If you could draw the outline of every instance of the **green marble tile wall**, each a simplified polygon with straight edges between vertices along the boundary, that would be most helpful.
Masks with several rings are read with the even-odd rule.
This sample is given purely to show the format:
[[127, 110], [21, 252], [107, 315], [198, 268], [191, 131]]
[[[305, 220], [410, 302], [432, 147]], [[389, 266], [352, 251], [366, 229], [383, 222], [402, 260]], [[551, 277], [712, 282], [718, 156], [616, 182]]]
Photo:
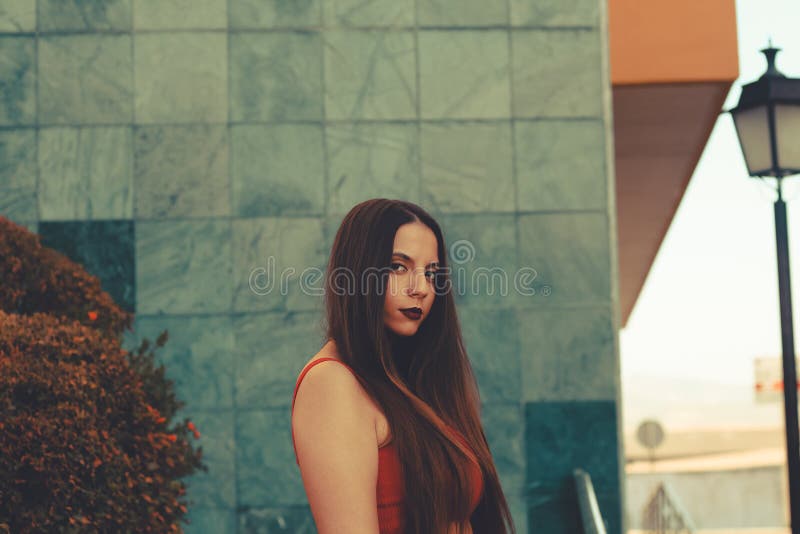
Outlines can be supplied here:
[[[171, 337], [161, 356], [199, 429], [210, 471], [190, 479], [190, 532], [316, 532], [291, 447], [289, 408], [296, 374], [322, 343], [320, 296], [298, 284], [304, 268], [323, 268], [338, 221], [354, 203], [377, 196], [403, 198], [422, 204], [442, 222], [460, 284], [456, 295], [468, 348], [478, 376], [487, 433], [519, 532], [574, 533], [579, 528], [571, 470], [579, 466], [591, 474], [610, 533], [620, 534], [623, 491], [620, 442], [616, 242], [606, 4], [601, 0], [7, 0], [0, 5], [0, 213], [41, 233], [45, 242], [83, 261], [138, 318], [127, 343], [169, 329]], [[296, 269], [284, 292], [251, 275], [272, 263], [273, 272]]]

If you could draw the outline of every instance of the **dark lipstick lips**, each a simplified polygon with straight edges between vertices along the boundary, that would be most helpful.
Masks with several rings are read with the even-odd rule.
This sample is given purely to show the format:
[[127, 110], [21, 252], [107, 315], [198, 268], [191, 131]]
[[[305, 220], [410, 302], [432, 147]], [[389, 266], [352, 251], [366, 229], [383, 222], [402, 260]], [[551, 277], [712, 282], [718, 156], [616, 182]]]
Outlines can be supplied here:
[[410, 308], [402, 309], [400, 311], [409, 318], [414, 319], [418, 319], [421, 317], [422, 313], [421, 309], [417, 307]]

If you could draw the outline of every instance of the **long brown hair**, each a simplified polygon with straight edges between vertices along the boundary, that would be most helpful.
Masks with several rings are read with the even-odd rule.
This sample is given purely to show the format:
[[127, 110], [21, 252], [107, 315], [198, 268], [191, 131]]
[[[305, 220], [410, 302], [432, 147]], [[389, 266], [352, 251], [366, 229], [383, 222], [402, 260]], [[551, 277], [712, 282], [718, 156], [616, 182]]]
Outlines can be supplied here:
[[[463, 342], [449, 279], [445, 242], [439, 225], [424, 209], [410, 202], [379, 198], [365, 201], [353, 207], [341, 222], [333, 243], [325, 279], [325, 303], [328, 339], [334, 340], [341, 359], [353, 369], [360, 383], [382, 409], [389, 423], [402, 466], [405, 489], [405, 521], [407, 534], [437, 534], [445, 532], [449, 524], [466, 520], [470, 509], [467, 462], [478, 462], [484, 478], [484, 490], [479, 504], [469, 519], [475, 534], [503, 534], [516, 532], [481, 423], [479, 391]], [[439, 269], [434, 279], [436, 293], [429, 315], [414, 335], [404, 338], [388, 330], [383, 321], [383, 307], [395, 234], [401, 225], [417, 221], [434, 231], [438, 244]], [[472, 449], [466, 448], [453, 434], [451, 428], [460, 432]]]

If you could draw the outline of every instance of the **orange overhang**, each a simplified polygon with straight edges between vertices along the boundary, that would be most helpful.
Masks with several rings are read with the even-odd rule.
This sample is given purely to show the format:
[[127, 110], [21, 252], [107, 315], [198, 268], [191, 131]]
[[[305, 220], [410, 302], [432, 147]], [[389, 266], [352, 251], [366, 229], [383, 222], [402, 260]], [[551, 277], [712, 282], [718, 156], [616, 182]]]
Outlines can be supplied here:
[[625, 326], [730, 89], [739, 74], [735, 4], [734, 0], [675, 0], [668, 2], [647, 2], [640, 0], [608, 0], [610, 62], [613, 97], [613, 107], [621, 327]]

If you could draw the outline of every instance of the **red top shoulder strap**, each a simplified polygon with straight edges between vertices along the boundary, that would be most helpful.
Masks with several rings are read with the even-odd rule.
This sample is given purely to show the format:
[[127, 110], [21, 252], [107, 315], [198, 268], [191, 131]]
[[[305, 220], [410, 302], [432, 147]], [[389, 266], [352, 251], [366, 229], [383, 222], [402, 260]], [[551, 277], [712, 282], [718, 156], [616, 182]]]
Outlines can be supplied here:
[[[324, 357], [316, 360], [307, 365], [302, 371], [299, 376], [294, 389], [292, 404], [292, 413], [295, 402], [295, 400], [299, 386], [304, 377], [311, 368], [315, 365], [324, 361], [330, 360], [339, 362], [352, 372], [352, 369], [346, 364], [340, 360], [334, 358], [328, 357]], [[299, 461], [297, 458], [297, 452], [296, 447], [294, 441], [294, 434], [293, 427], [291, 432], [292, 436], [292, 440], [296, 461], [299, 466]]]
[[307, 365], [302, 371], [299, 376], [295, 386], [293, 394], [292, 407], [292, 412], [295, 400], [299, 386], [307, 372], [315, 365], [322, 362], [327, 361], [335, 361], [340, 363], [345, 366], [348, 370], [352, 371], [349, 366], [340, 360], [330, 357], [324, 357], [316, 360]]

